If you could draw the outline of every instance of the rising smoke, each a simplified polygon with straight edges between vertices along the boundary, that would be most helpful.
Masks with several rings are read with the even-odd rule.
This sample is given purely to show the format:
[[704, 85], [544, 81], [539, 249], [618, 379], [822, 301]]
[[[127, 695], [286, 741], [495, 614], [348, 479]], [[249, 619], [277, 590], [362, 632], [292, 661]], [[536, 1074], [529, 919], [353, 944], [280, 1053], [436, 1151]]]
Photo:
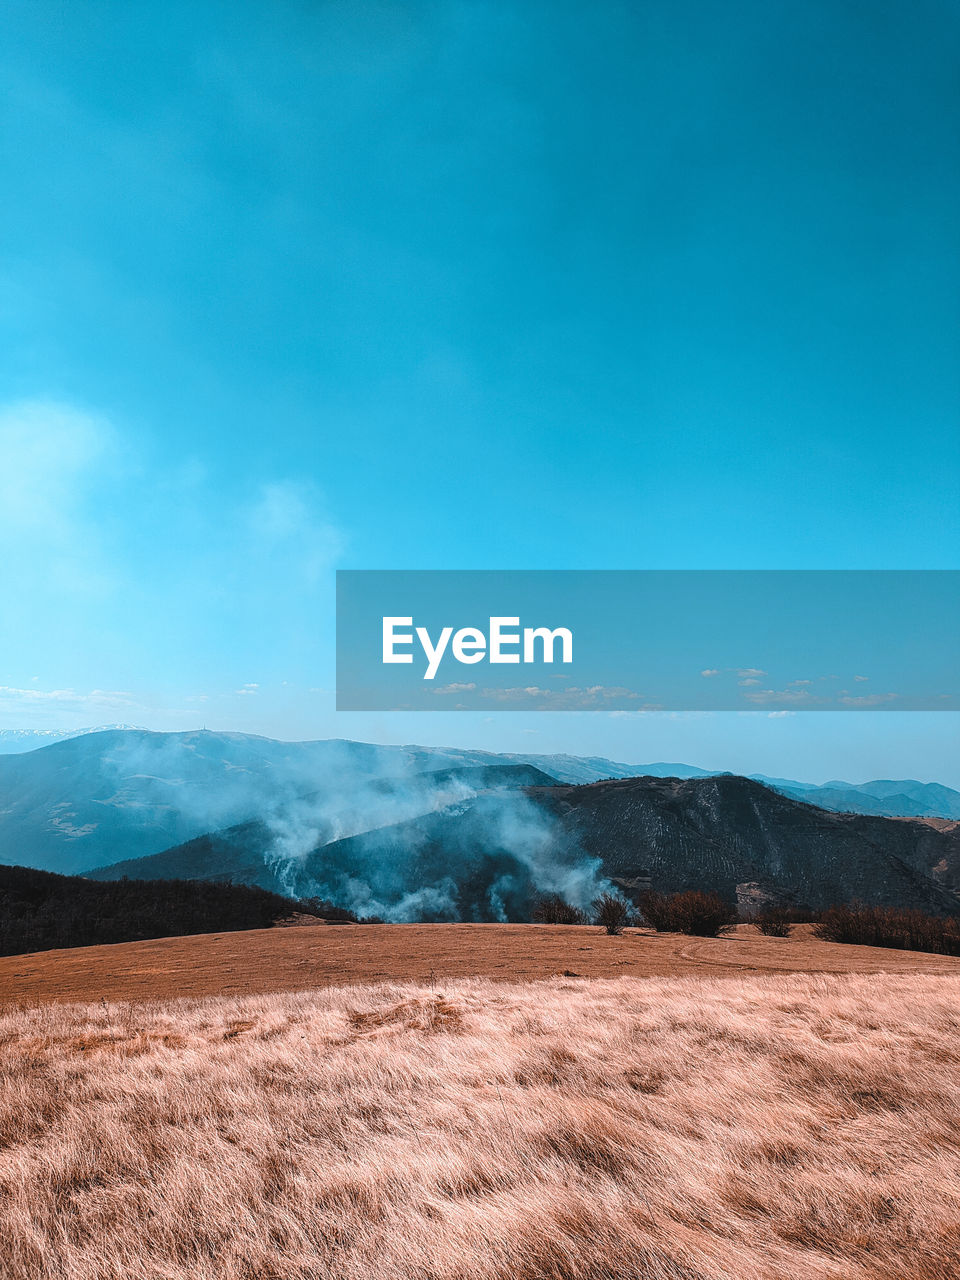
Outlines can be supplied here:
[[463, 766], [457, 753], [340, 742], [285, 744], [238, 735], [176, 734], [124, 736], [106, 760], [125, 799], [161, 811], [183, 840], [219, 829], [222, 841], [231, 839], [229, 828], [241, 823], [246, 855], [252, 842], [264, 865], [259, 882], [294, 897], [321, 897], [359, 914], [394, 921], [439, 920], [503, 921], [528, 919], [539, 894], [556, 893], [582, 908], [610, 885], [601, 875], [599, 859], [587, 857], [547, 809], [523, 792], [522, 786], [547, 780], [526, 765]]
[[[370, 829], [346, 839], [330, 841], [277, 865], [277, 875], [289, 894], [327, 898], [362, 915], [376, 915], [392, 921], [437, 920], [504, 921], [529, 919], [537, 896], [556, 892], [574, 905], [585, 906], [610, 885], [601, 877], [599, 859], [588, 858], [552, 815], [518, 789], [476, 789], [455, 803], [440, 803], [441, 795], [413, 786], [404, 796], [405, 805], [420, 812], [409, 820]], [[277, 859], [276, 845], [270, 856]]]

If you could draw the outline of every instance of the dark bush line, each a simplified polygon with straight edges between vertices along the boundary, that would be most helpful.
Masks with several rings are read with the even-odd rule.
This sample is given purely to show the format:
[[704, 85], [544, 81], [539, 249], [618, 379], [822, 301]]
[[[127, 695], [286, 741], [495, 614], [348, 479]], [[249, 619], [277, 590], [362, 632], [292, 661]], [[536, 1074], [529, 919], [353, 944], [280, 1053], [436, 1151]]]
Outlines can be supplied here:
[[0, 866], [0, 955], [11, 955], [51, 949], [212, 932], [224, 932], [268, 927], [296, 910], [318, 915], [310, 903], [299, 903], [257, 887], [228, 883], [176, 880], [122, 880], [98, 882], [20, 867]]
[[960, 919], [928, 914], [918, 909], [884, 907], [854, 903], [832, 907], [824, 911], [813, 929], [814, 936], [830, 941], [928, 952], [953, 956], [960, 955]]
[[540, 896], [534, 905], [531, 919], [536, 923], [571, 925], [595, 924], [603, 928], [609, 935], [619, 935], [624, 928], [637, 923], [636, 916], [630, 905], [617, 895], [608, 893], [602, 894], [593, 902], [589, 913], [570, 904], [557, 893]]
[[643, 917], [657, 932], [674, 932], [703, 937], [716, 937], [726, 932], [736, 924], [736, 910], [716, 893], [695, 891], [666, 895], [651, 891], [644, 892], [639, 899], [639, 907]]

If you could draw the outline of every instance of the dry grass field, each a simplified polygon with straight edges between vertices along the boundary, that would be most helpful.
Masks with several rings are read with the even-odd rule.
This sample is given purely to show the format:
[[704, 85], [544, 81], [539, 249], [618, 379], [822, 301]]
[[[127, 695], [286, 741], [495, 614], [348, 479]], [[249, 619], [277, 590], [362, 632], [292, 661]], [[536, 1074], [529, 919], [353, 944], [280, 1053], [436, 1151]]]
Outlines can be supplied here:
[[0, 958], [0, 1007], [51, 1001], [146, 1000], [307, 990], [325, 985], [393, 981], [426, 983], [479, 976], [506, 981], [541, 980], [570, 974], [594, 978], [703, 975], [797, 971], [830, 973], [910, 972], [960, 974], [960, 958], [831, 943], [812, 938], [809, 925], [797, 926], [789, 939], [763, 937], [750, 925], [740, 925], [730, 937], [703, 939], [628, 929], [622, 937], [609, 937], [594, 926], [427, 924], [423, 925], [329, 926], [275, 929], [181, 937]]
[[551, 981], [513, 985], [482, 980], [337, 988], [293, 994], [155, 1004], [47, 1005], [0, 1016], [0, 1278], [6, 1280], [563, 1280], [956, 1280], [960, 1266], [960, 978], [923, 975], [784, 975]]

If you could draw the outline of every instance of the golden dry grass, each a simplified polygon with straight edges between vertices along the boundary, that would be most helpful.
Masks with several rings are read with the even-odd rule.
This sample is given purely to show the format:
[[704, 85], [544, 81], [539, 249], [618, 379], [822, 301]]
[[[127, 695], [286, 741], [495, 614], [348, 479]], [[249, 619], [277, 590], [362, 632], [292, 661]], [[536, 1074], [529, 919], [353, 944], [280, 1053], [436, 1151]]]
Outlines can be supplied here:
[[390, 985], [163, 1004], [48, 1005], [0, 1017], [0, 1277], [4, 1280], [561, 1280], [953, 1280], [960, 1274], [960, 978], [917, 975], [788, 976], [565, 981], [510, 985], [475, 979], [437, 986]]
[[621, 937], [609, 937], [596, 927], [513, 924], [415, 924], [371, 926], [316, 926], [179, 937], [0, 958], [0, 1004], [118, 1000], [165, 1000], [178, 997], [232, 996], [312, 989], [323, 985], [390, 981], [426, 983], [481, 976], [508, 981], [549, 979], [567, 974], [594, 978], [666, 976], [752, 972], [914, 972], [960, 974], [960, 958], [832, 943], [813, 938], [810, 925], [798, 925], [788, 939], [762, 937], [752, 925], [740, 925], [730, 937], [707, 939], [630, 929]]

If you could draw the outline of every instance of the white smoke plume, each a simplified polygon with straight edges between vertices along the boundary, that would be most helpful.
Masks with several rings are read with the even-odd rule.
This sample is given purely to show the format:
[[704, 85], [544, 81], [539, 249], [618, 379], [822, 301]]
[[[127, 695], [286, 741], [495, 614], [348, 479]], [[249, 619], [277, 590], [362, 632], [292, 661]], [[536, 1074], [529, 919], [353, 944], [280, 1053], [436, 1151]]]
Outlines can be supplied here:
[[537, 894], [558, 894], [573, 905], [584, 907], [611, 885], [601, 875], [599, 859], [587, 857], [548, 809], [524, 794], [523, 784], [545, 780], [526, 766], [463, 767], [456, 753], [339, 742], [287, 744], [241, 735], [195, 733], [172, 735], [122, 734], [104, 760], [117, 788], [113, 800], [139, 805], [174, 830], [181, 841], [215, 831], [229, 844], [232, 827], [241, 831], [246, 855], [253, 849], [264, 865], [260, 881], [293, 897], [320, 897], [362, 915], [400, 921], [423, 919], [508, 920], [526, 918]]

